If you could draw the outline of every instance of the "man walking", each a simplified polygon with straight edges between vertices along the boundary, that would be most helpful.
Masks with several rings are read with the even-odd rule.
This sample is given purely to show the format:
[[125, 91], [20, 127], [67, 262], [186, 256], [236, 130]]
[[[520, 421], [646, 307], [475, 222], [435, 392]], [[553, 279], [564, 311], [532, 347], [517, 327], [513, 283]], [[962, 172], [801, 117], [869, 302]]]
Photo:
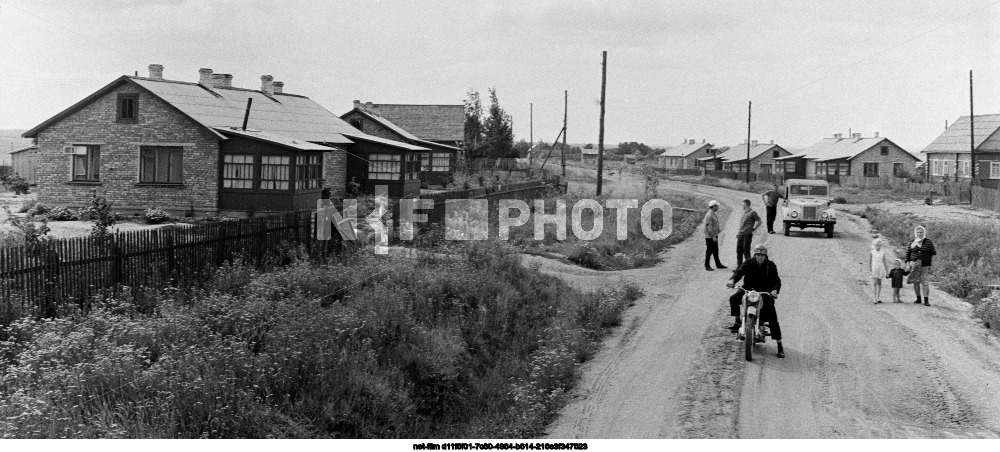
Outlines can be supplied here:
[[750, 260], [751, 243], [754, 231], [760, 226], [762, 222], [759, 216], [755, 211], [751, 209], [751, 201], [746, 198], [743, 202], [744, 209], [741, 220], [739, 231], [737, 235], [737, 267], [741, 266], [744, 260]]
[[708, 271], [714, 271], [710, 266], [710, 258], [714, 257], [716, 268], [721, 269], [728, 268], [722, 264], [719, 257], [719, 253], [718, 240], [721, 229], [716, 213], [719, 208], [719, 203], [715, 200], [711, 200], [708, 205], [709, 209], [705, 216], [703, 223], [705, 231], [706, 247], [705, 262], [705, 269]]
[[773, 225], [776, 217], [776, 212], [777, 202], [779, 198], [783, 199], [784, 198], [783, 194], [778, 191], [778, 184], [774, 183], [771, 191], [766, 192], [762, 194], [762, 197], [766, 207], [767, 230], [770, 235], [774, 233]]

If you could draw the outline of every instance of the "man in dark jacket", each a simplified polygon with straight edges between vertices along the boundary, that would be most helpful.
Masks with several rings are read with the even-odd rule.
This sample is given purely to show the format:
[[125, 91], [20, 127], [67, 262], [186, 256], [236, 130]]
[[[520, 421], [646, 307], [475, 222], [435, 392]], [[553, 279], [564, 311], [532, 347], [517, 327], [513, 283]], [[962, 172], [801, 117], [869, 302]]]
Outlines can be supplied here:
[[[761, 305], [759, 311], [761, 323], [767, 322], [770, 326], [772, 338], [777, 342], [777, 355], [780, 359], [784, 357], [781, 332], [774, 304], [781, 287], [781, 281], [775, 264], [768, 259], [767, 248], [763, 244], [759, 244], [754, 247], [754, 256], [734, 271], [730, 281], [726, 284], [728, 288], [733, 288], [735, 283], [743, 278], [743, 287], [748, 290], [753, 290], [761, 293]], [[731, 314], [735, 319], [735, 323], [730, 329], [735, 332], [741, 327], [741, 310], [743, 291], [738, 291], [729, 298]]]

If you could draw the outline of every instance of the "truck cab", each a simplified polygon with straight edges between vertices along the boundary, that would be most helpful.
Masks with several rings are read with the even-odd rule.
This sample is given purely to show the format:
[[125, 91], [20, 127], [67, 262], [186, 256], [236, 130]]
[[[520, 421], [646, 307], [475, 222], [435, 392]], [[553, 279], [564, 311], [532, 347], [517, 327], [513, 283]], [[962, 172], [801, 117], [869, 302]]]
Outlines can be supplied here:
[[802, 179], [790, 179], [785, 182], [785, 200], [783, 204], [783, 213], [784, 235], [788, 236], [793, 227], [804, 229], [808, 227], [823, 228], [829, 238], [833, 237], [834, 229], [836, 222], [836, 211], [831, 206], [829, 195], [829, 183], [824, 180]]

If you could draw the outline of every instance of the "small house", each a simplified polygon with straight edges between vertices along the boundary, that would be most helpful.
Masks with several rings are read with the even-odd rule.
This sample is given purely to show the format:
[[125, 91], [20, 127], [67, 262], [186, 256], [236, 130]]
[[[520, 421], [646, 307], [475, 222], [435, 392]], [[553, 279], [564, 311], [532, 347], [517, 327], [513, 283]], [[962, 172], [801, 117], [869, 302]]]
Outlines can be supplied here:
[[854, 133], [846, 139], [839, 133], [830, 138], [826, 138], [798, 153], [776, 158], [774, 163], [784, 166], [783, 170], [786, 178], [822, 178], [833, 180], [841, 176], [887, 177], [903, 175], [913, 168], [920, 159], [885, 137], [880, 137], [877, 132], [873, 137], [862, 137], [860, 133]]
[[658, 159], [659, 167], [669, 170], [684, 169], [693, 169], [699, 167], [698, 159], [706, 157], [711, 157], [715, 155], [713, 151], [713, 145], [704, 140], [700, 143], [696, 143], [694, 139], [684, 140], [683, 144], [671, 147], [658, 155]]
[[11, 160], [11, 173], [22, 177], [31, 185], [36, 185], [37, 156], [38, 148], [36, 145], [33, 145], [10, 152]]
[[[927, 163], [925, 171], [929, 180], [938, 181], [946, 179], [954, 181], [957, 173], [958, 179], [969, 181], [972, 177], [972, 163], [973, 155], [971, 143], [975, 139], [975, 178], [982, 187], [1000, 188], [1000, 131], [1000, 113], [991, 115], [976, 115], [972, 122], [968, 116], [960, 117], [925, 148], [921, 152], [925, 157]], [[970, 127], [974, 124], [974, 134], [970, 134]]]
[[754, 139], [748, 146], [747, 142], [733, 146], [717, 157], [722, 164], [723, 170], [741, 173], [747, 172], [748, 165], [751, 173], [768, 174], [783, 173], [785, 164], [780, 164], [775, 160], [792, 154], [779, 145], [775, 144], [773, 140], [769, 143], [759, 143]]

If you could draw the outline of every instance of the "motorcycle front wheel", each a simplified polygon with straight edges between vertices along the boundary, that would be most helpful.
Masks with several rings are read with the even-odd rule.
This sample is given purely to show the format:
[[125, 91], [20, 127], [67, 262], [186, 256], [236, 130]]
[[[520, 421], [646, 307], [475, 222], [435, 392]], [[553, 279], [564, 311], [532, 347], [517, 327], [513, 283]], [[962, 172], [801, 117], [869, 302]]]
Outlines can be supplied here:
[[744, 324], [745, 357], [746, 361], [752, 361], [752, 351], [755, 339], [756, 321], [755, 316], [748, 316]]

